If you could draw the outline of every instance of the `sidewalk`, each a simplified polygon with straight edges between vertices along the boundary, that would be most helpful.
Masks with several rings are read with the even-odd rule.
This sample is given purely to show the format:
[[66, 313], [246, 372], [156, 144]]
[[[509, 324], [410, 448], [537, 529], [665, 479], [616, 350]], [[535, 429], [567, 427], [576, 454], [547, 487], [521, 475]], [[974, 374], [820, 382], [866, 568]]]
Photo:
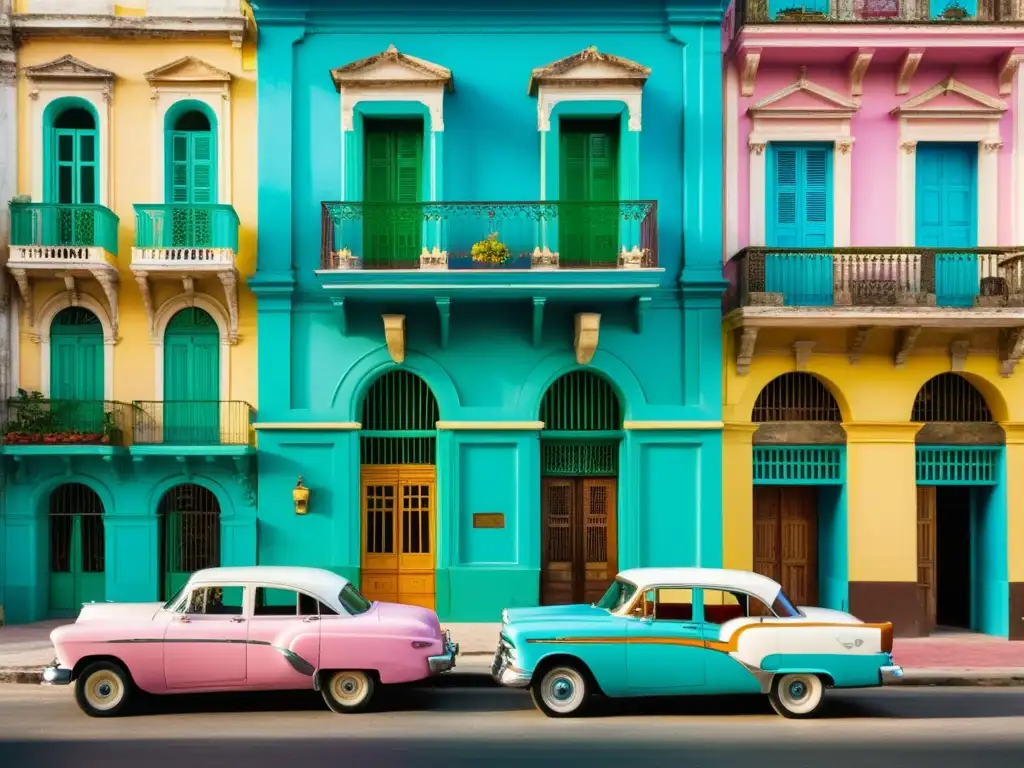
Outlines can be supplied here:
[[[950, 633], [927, 638], [895, 639], [893, 652], [896, 662], [905, 668], [905, 678], [894, 685], [931, 686], [1024, 686], [1024, 642], [1010, 642], [1001, 639], [971, 634]], [[49, 632], [67, 621], [47, 621], [33, 624], [0, 627], [0, 683], [39, 683], [42, 669], [54, 659], [54, 652], [49, 641]], [[443, 626], [451, 631], [452, 639], [460, 644], [460, 656], [456, 670], [463, 677], [486, 675], [495, 647], [500, 625], [493, 623], [451, 623]]]

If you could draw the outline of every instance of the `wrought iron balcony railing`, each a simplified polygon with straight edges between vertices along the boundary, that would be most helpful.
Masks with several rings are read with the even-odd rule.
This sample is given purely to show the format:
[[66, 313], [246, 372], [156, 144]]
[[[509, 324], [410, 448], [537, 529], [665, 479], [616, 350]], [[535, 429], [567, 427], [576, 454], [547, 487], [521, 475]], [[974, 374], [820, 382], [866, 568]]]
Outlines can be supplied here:
[[7, 400], [3, 441], [7, 445], [98, 445], [123, 446], [129, 443], [131, 420], [128, 415], [129, 405], [117, 401], [44, 399], [39, 392], [29, 393], [21, 391], [18, 397]]
[[1023, 20], [1020, 10], [1015, 0], [736, 0], [736, 28], [749, 24], [799, 23], [889, 23], [906, 24], [937, 23], [1007, 22]]
[[604, 269], [656, 267], [658, 263], [657, 230], [657, 206], [655, 201], [620, 201], [616, 202], [466, 202], [394, 203], [326, 202], [322, 204], [322, 269], [457, 269], [480, 268], [535, 269]]
[[138, 204], [134, 206], [136, 214], [136, 239], [133, 262], [152, 260], [161, 261], [214, 262], [225, 257], [230, 261], [238, 249], [239, 218], [232, 205], [198, 204]]
[[231, 445], [254, 445], [255, 435], [252, 425], [254, 410], [248, 403], [241, 401], [134, 401], [133, 406], [133, 428], [135, 445], [166, 445], [189, 446]]
[[1024, 307], [1024, 249], [997, 248], [987, 249], [849, 248], [824, 250], [750, 247], [737, 254], [727, 267], [728, 276], [736, 278], [729, 297], [729, 308], [753, 306], [837, 307], [852, 306], [936, 306], [940, 307], [1009, 306]]
[[68, 204], [11, 202], [10, 206], [11, 218], [11, 246], [19, 249], [18, 260], [50, 260], [83, 261], [96, 260], [97, 256], [90, 253], [90, 249], [101, 249], [114, 256], [119, 252], [117, 238], [119, 219], [110, 209], [100, 205], [72, 205]]

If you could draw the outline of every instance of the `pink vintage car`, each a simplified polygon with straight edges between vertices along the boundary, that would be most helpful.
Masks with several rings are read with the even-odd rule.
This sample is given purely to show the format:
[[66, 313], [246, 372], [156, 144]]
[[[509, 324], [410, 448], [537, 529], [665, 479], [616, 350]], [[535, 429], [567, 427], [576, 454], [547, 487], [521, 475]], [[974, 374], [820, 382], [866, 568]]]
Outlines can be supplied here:
[[50, 635], [58, 657], [43, 672], [44, 683], [64, 685], [74, 682], [77, 703], [89, 716], [104, 717], [123, 713], [138, 689], [151, 694], [302, 689], [320, 690], [329, 709], [339, 713], [366, 710], [378, 685], [416, 681], [452, 669], [458, 649], [432, 610], [408, 605], [369, 601], [348, 580], [329, 571], [314, 568], [255, 566], [201, 570], [167, 603], [92, 603], [84, 605], [76, 623], [56, 628]]

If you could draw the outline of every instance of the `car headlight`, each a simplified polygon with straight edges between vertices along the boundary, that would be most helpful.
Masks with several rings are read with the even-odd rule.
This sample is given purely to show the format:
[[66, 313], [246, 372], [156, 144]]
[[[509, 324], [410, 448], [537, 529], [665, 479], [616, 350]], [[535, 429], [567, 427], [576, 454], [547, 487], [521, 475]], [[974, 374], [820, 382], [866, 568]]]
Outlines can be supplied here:
[[503, 624], [507, 624], [508, 622], [508, 610], [507, 608], [502, 610], [501, 619]]

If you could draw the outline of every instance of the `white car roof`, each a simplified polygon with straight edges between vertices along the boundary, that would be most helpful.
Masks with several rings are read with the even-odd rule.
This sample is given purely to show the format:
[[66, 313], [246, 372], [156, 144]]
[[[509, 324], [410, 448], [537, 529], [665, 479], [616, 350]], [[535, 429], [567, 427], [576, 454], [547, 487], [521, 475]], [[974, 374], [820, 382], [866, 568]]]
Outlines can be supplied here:
[[777, 582], [765, 576], [753, 572], [736, 570], [713, 568], [640, 568], [628, 569], [619, 573], [618, 577], [633, 583], [640, 589], [659, 586], [702, 586], [724, 588], [730, 587], [746, 592], [759, 598], [767, 604], [771, 605], [781, 588]]
[[338, 593], [349, 581], [336, 573], [324, 569], [305, 567], [267, 566], [244, 566], [240, 567], [221, 567], [205, 569], [195, 572], [190, 579], [191, 583], [214, 584], [218, 582], [231, 583], [257, 583], [278, 585], [304, 591], [318, 597], [325, 597], [332, 602], [337, 602]]

